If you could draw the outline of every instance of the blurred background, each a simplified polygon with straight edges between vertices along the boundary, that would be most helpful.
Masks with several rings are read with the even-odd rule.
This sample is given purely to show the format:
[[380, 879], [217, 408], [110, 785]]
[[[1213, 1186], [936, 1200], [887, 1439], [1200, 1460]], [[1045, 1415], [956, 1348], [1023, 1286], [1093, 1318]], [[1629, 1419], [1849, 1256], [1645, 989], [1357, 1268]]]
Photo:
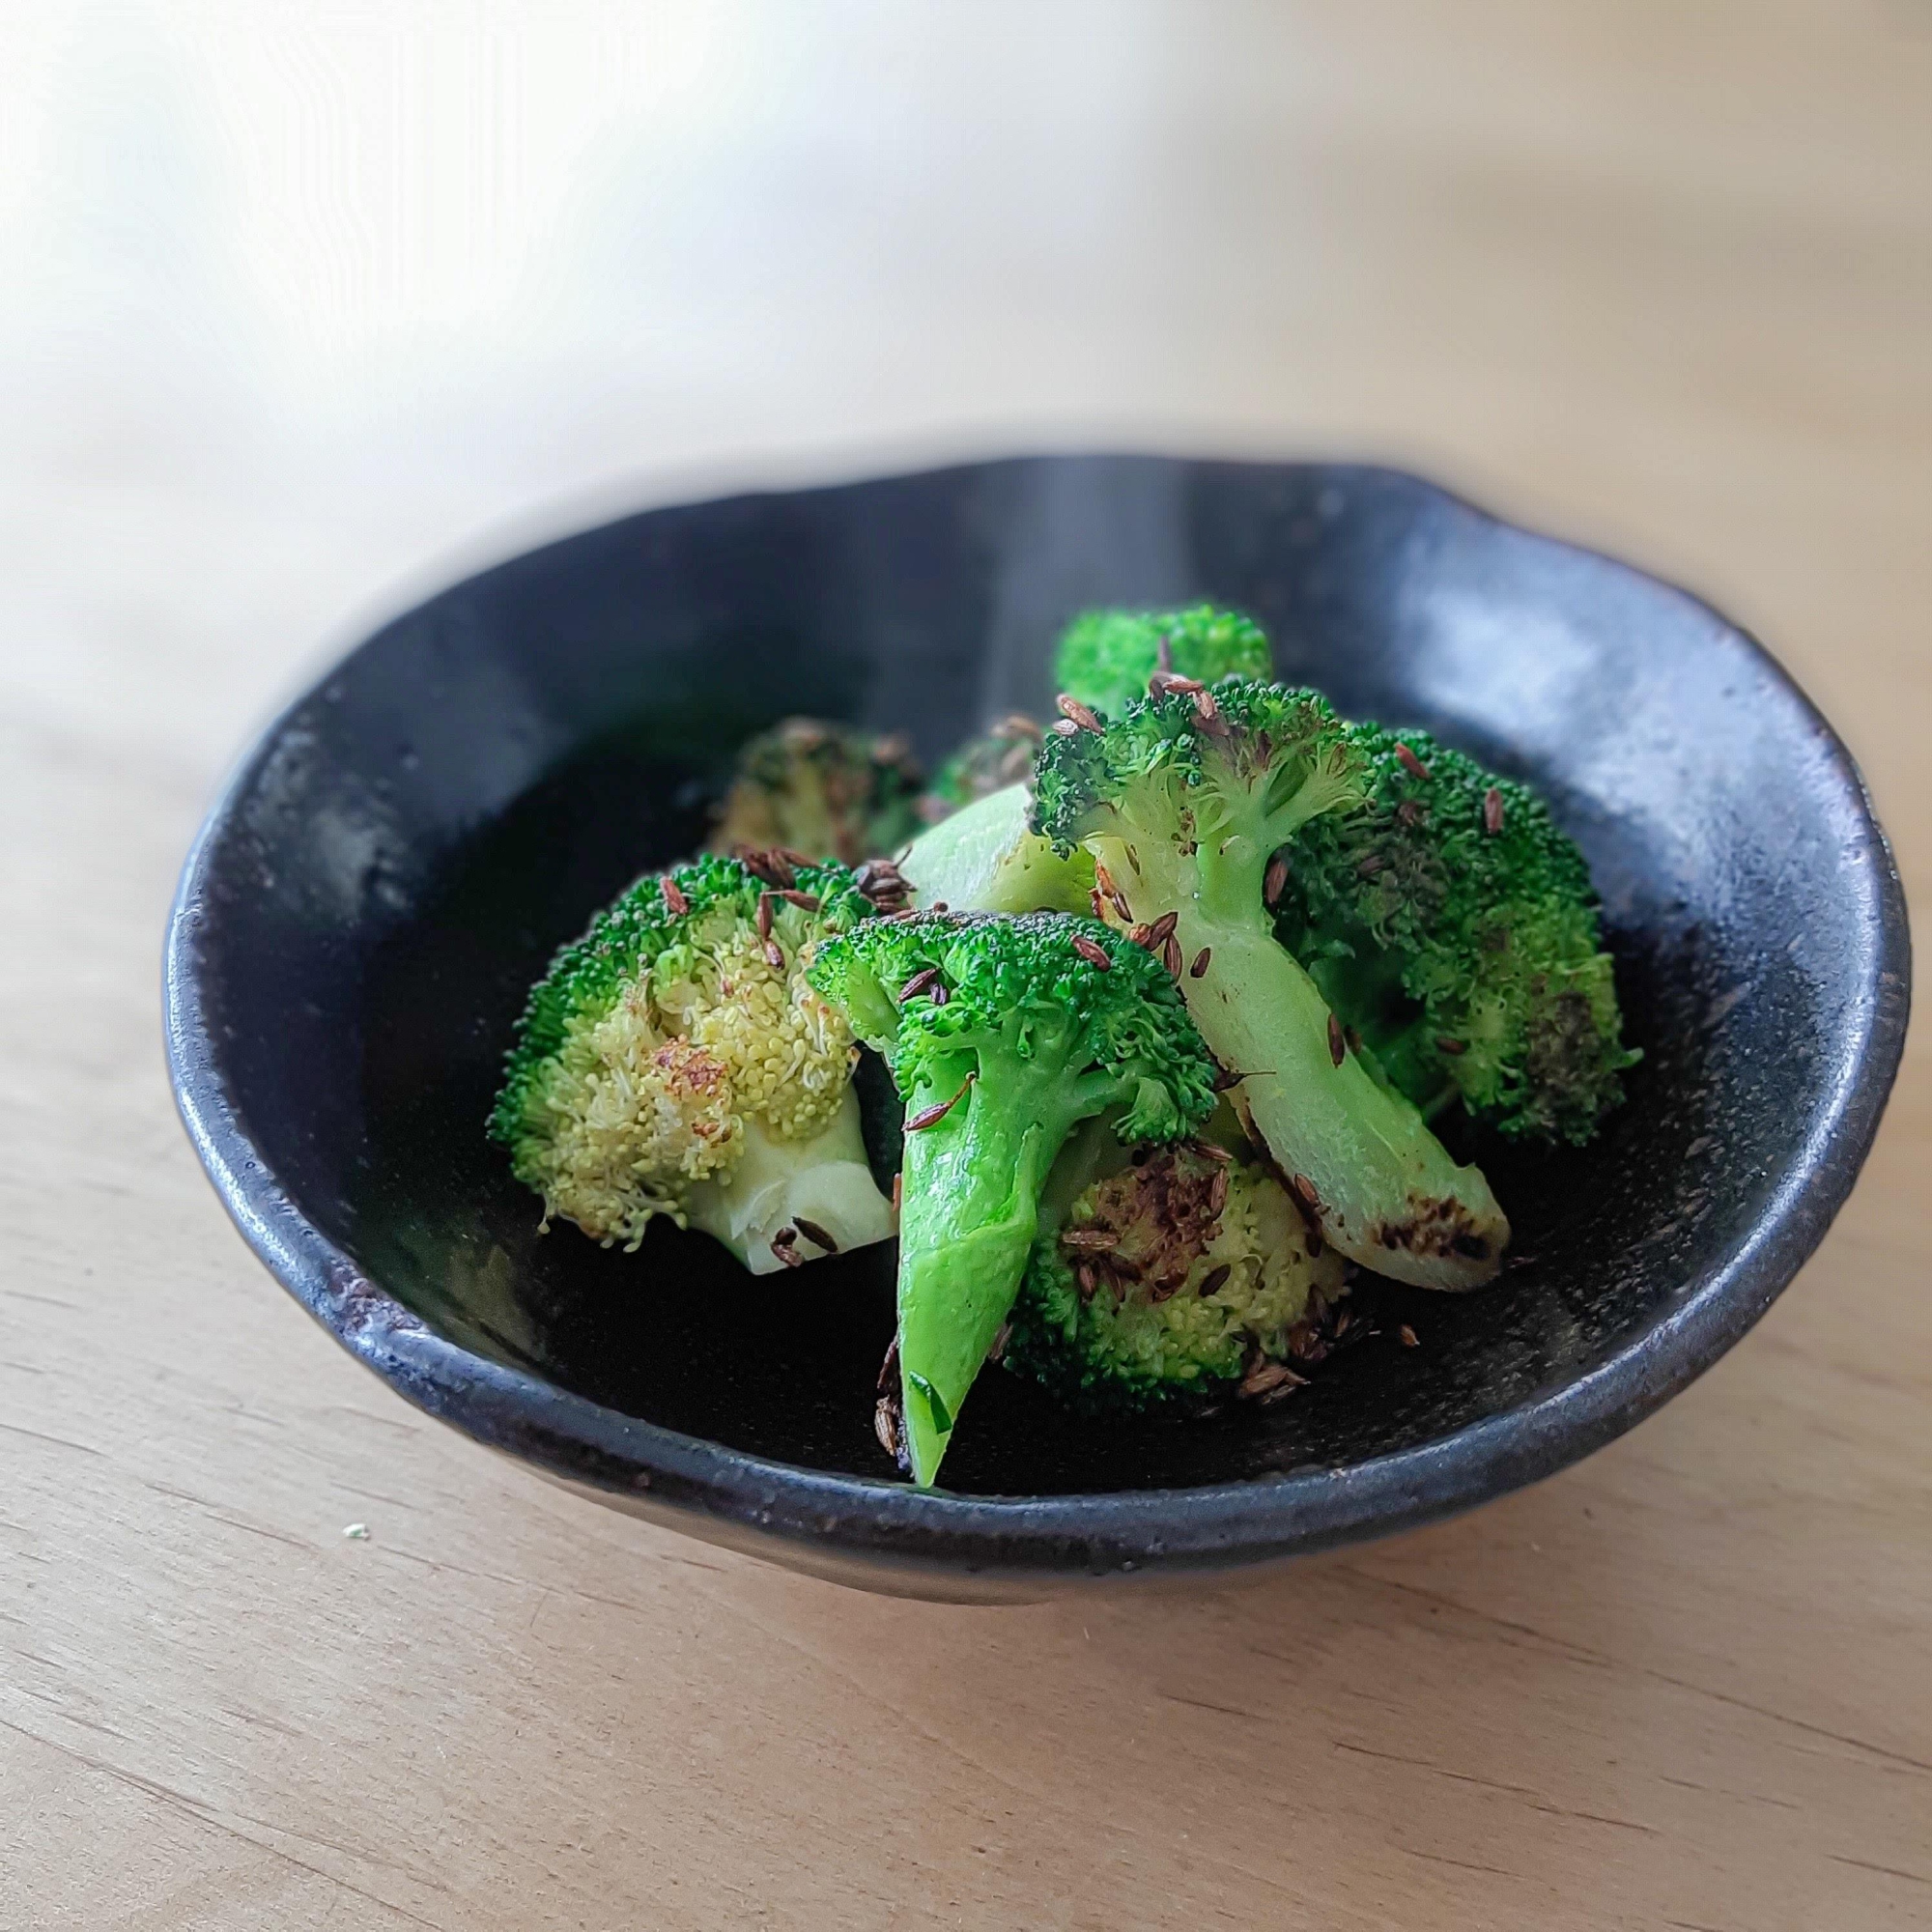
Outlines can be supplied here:
[[[1932, 464], [1932, 6], [1927, 0], [1472, 0], [1472, 4], [975, 0], [973, 6], [458, 0], [7, 0], [0, 7], [0, 621], [44, 645], [6, 669], [47, 702], [91, 704], [102, 671], [148, 704], [222, 667], [177, 719], [207, 777], [257, 715], [355, 624], [479, 555], [653, 497], [1027, 447], [1082, 444], [1382, 457], [1427, 469], [1501, 510], [1630, 554], [1716, 596], [1829, 687], [1840, 643], [1918, 678], [1922, 618], [1903, 588], [1925, 548]], [[242, 640], [260, 677], [234, 677]]]

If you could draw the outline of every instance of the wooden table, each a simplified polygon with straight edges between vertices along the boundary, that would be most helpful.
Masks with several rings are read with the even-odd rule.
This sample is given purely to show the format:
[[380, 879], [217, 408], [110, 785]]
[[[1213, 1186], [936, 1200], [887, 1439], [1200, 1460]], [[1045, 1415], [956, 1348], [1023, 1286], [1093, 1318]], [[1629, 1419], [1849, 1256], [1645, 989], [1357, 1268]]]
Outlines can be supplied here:
[[171, 1115], [156, 1018], [158, 941], [177, 865], [219, 771], [257, 722], [367, 616], [527, 532], [696, 484], [840, 473], [914, 456], [1089, 440], [1391, 456], [1697, 586], [1773, 642], [1862, 758], [1918, 904], [1932, 903], [1932, 13], [1923, 0], [1291, 5], [897, 10], [819, 12], [532, 11], [530, 25], [290, 10], [93, 10], [84, 36], [11, 27], [0, 126], [40, 130], [0, 201], [0, 1927], [168, 1928], [1137, 1926], [1858, 1928], [1932, 1924], [1932, 1321], [1924, 1264], [1932, 1070], [1918, 1040], [1858, 1196], [1795, 1289], [1725, 1363], [1639, 1431], [1556, 1480], [1432, 1532], [1312, 1561], [1256, 1587], [975, 1611], [865, 1598], [733, 1559], [562, 1495], [412, 1413], [314, 1330], [230, 1232]]

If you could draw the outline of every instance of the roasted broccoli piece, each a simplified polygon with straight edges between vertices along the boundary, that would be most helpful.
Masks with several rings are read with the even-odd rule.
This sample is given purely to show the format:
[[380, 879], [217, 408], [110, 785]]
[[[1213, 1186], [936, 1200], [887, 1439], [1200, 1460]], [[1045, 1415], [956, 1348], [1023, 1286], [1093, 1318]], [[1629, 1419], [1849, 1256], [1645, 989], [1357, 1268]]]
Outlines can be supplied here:
[[1093, 860], [1082, 850], [1062, 853], [1031, 828], [1031, 787], [1024, 782], [1012, 784], [975, 802], [921, 834], [898, 863], [920, 907], [1012, 913], [1045, 910], [1071, 912], [1089, 910], [1094, 877]]
[[1236, 1106], [1344, 1255], [1395, 1278], [1433, 1288], [1471, 1289], [1495, 1274], [1509, 1226], [1480, 1171], [1455, 1163], [1409, 1101], [1345, 1041], [1345, 1029], [1303, 966], [1276, 938], [1267, 900], [1279, 894], [1277, 851], [1312, 819], [1359, 808], [1376, 778], [1360, 745], [1319, 695], [1232, 678], [1211, 689], [1184, 679], [1128, 706], [1120, 721], [1070, 718], [1047, 737], [1037, 775], [1034, 827], [1063, 850], [1083, 843], [1096, 861], [1096, 893], [1111, 916], [1158, 946], [1177, 973], [1201, 1034], [1233, 1079]]
[[1367, 724], [1349, 728], [1350, 748], [1365, 781], [1359, 804], [1300, 825], [1278, 854], [1276, 933], [1311, 973], [1330, 1007], [1396, 1086], [1429, 1113], [1453, 1098], [1507, 1134], [1585, 1143], [1621, 1096], [1620, 1073], [1639, 1057], [1624, 1048], [1611, 959], [1602, 951], [1595, 898], [1583, 858], [1536, 795], [1417, 731], [1394, 733]]
[[921, 773], [903, 737], [875, 735], [848, 724], [791, 717], [747, 742], [739, 753], [736, 771], [708, 847], [718, 853], [777, 848], [798, 851], [812, 861], [836, 860], [849, 865], [896, 852], [918, 832]]
[[1292, 1365], [1320, 1352], [1324, 1321], [1346, 1292], [1344, 1261], [1309, 1226], [1303, 1210], [1264, 1166], [1209, 1139], [1139, 1150], [1079, 1192], [1063, 1217], [1041, 1228], [1014, 1311], [1002, 1361], [1084, 1411], [1140, 1407], [1229, 1392], [1267, 1401], [1289, 1393], [1302, 1380]]
[[1091, 611], [1072, 620], [1058, 644], [1054, 668], [1059, 689], [1088, 707], [1116, 713], [1147, 694], [1151, 677], [1160, 670], [1208, 684], [1230, 674], [1267, 682], [1273, 675], [1271, 650], [1264, 633], [1247, 616], [1204, 604], [1179, 611], [1139, 613], [1114, 610]]
[[1212, 1065], [1168, 973], [1147, 952], [1093, 919], [1037, 914], [1015, 919], [922, 914], [860, 923], [822, 945], [809, 971], [812, 984], [846, 1015], [859, 1037], [887, 1055], [906, 1107], [897, 1337], [904, 1454], [917, 1483], [931, 1485], [965, 1399], [1011, 1307], [1037, 1230], [1039, 1195], [1061, 1148], [1078, 1122], [1116, 1107], [1122, 1138], [1158, 1143], [1190, 1135], [1213, 1111]]
[[919, 802], [920, 817], [928, 825], [936, 824], [996, 791], [1029, 781], [1042, 733], [1040, 725], [1030, 718], [1014, 713], [961, 747], [947, 759]]
[[489, 1127], [509, 1151], [516, 1176], [543, 1197], [546, 1218], [562, 1215], [599, 1242], [636, 1248], [657, 1215], [710, 1233], [757, 1273], [892, 1236], [895, 1215], [867, 1169], [850, 1071], [859, 1054], [843, 1015], [812, 990], [806, 974], [815, 949], [904, 896], [889, 867], [853, 874], [838, 865], [808, 866], [768, 851], [743, 861], [712, 857], [639, 881], [560, 953], [529, 996]]

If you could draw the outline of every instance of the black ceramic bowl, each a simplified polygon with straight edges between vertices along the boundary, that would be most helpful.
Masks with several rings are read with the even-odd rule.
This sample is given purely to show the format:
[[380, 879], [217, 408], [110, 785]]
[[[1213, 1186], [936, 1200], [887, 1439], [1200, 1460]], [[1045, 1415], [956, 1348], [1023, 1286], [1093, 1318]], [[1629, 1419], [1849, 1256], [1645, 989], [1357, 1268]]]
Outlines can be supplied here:
[[[1819, 1240], [1868, 1150], [1902, 1049], [1909, 945], [1899, 880], [1854, 765], [1829, 727], [1764, 651], [1701, 603], [1613, 562], [1504, 526], [1417, 480], [1377, 469], [1111, 457], [1027, 460], [657, 510], [550, 546], [463, 582], [379, 632], [270, 729], [215, 809], [186, 865], [165, 972], [171, 1063], [185, 1121], [223, 1200], [269, 1268], [346, 1346], [412, 1403], [558, 1479], [692, 1533], [853, 1583], [950, 1597], [1038, 1595], [1065, 1581], [1126, 1573], [1217, 1573], [1434, 1520], [1551, 1472], [1613, 1437], [1691, 1380], [1753, 1323]], [[1389, 1291], [1380, 1327], [1284, 1406], [1196, 1423], [1082, 1424], [1009, 1376], [983, 1376], [937, 1493], [901, 1484], [872, 1438], [872, 1381], [893, 1322], [889, 1248], [754, 1280], [705, 1239], [660, 1226], [638, 1256], [600, 1250], [568, 1227], [549, 1236], [481, 1129], [515, 1013], [554, 949], [637, 873], [692, 850], [741, 739], [793, 710], [906, 730], [929, 758], [994, 715], [1049, 705], [1048, 644], [1066, 616], [1089, 603], [1170, 604], [1206, 596], [1254, 612], [1276, 639], [1280, 675], [1324, 688], [1344, 711], [1421, 726], [1538, 786], [1585, 849], [1602, 892], [1632, 1037], [1645, 1053], [1625, 1106], [1586, 1152], [1480, 1151], [1516, 1226], [1518, 1257], [1493, 1289], [1465, 1298]]]

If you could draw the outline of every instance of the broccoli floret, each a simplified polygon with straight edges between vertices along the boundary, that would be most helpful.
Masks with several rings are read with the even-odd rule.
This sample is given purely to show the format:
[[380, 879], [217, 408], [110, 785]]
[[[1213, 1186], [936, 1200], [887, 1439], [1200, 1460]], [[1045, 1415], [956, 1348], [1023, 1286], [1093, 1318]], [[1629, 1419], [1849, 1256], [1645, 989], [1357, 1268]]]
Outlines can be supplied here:
[[1014, 1309], [1003, 1364], [1042, 1383], [1082, 1411], [1134, 1408], [1236, 1389], [1267, 1396], [1293, 1388], [1294, 1378], [1266, 1374], [1267, 1364], [1287, 1363], [1312, 1346], [1326, 1314], [1346, 1293], [1343, 1258], [1310, 1232], [1301, 1209], [1264, 1167], [1208, 1141], [1136, 1151], [1131, 1162], [1081, 1191], [1061, 1226], [1042, 1230]]
[[809, 972], [813, 985], [846, 1013], [858, 1036], [887, 1055], [907, 1108], [898, 1284], [898, 1350], [904, 1449], [916, 1482], [931, 1485], [968, 1392], [1013, 1303], [1037, 1229], [1040, 1192], [1066, 1137], [1080, 1122], [1117, 1107], [1122, 1137], [1157, 1143], [1190, 1135], [1213, 1111], [1212, 1065], [1169, 975], [1145, 952], [1094, 920], [1037, 914], [1016, 919], [921, 914], [861, 923], [823, 944]]
[[1356, 809], [1373, 789], [1374, 767], [1321, 696], [1232, 678], [1211, 689], [1183, 683], [1130, 705], [1119, 722], [1070, 720], [1048, 735], [1037, 775], [1034, 827], [1063, 850], [1083, 843], [1096, 861], [1096, 891], [1112, 916], [1159, 945], [1177, 970], [1200, 1033], [1232, 1077], [1236, 1106], [1346, 1256], [1395, 1278], [1435, 1288], [1470, 1289], [1495, 1274], [1509, 1226], [1480, 1171], [1455, 1164], [1410, 1102], [1345, 1043], [1345, 1031], [1306, 970], [1276, 938], [1265, 899], [1274, 854], [1312, 819]]
[[920, 834], [898, 863], [919, 906], [1007, 913], [1090, 910], [1094, 878], [1093, 860], [1082, 850], [1062, 853], [1030, 827], [1031, 785], [1020, 781], [984, 797]]
[[1209, 684], [1231, 674], [1266, 682], [1273, 676], [1271, 649], [1264, 632], [1247, 616], [1204, 605], [1170, 612], [1090, 611], [1076, 617], [1064, 634], [1056, 651], [1054, 669], [1060, 689], [1088, 707], [1116, 713], [1148, 693], [1150, 679], [1158, 669]]
[[1583, 858], [1535, 795], [1420, 732], [1358, 725], [1349, 735], [1367, 781], [1359, 805], [1303, 824], [1283, 847], [1276, 933], [1312, 974], [1329, 1004], [1396, 1086], [1428, 1111], [1453, 1098], [1507, 1134], [1585, 1143], [1621, 1096], [1620, 1073], [1639, 1057], [1624, 1048], [1611, 961], [1602, 949], [1594, 895]]
[[903, 737], [875, 735], [849, 725], [793, 717], [746, 742], [708, 848], [720, 853], [777, 848], [795, 851], [813, 861], [835, 860], [850, 865], [898, 851], [918, 831], [921, 772]]
[[711, 1233], [757, 1273], [892, 1236], [895, 1217], [867, 1169], [850, 1071], [859, 1052], [843, 1016], [810, 986], [806, 973], [815, 949], [881, 909], [860, 881], [889, 905], [904, 895], [889, 867], [853, 874], [840, 866], [794, 865], [777, 853], [743, 861], [711, 857], [638, 882], [559, 954], [527, 1001], [489, 1131], [510, 1151], [515, 1175], [543, 1197], [546, 1217], [567, 1217], [597, 1241], [636, 1248], [657, 1215]]
[[927, 825], [937, 824], [996, 791], [1029, 781], [1042, 733], [1039, 724], [1027, 717], [1013, 713], [985, 732], [970, 740], [947, 759], [919, 802], [920, 816]]

